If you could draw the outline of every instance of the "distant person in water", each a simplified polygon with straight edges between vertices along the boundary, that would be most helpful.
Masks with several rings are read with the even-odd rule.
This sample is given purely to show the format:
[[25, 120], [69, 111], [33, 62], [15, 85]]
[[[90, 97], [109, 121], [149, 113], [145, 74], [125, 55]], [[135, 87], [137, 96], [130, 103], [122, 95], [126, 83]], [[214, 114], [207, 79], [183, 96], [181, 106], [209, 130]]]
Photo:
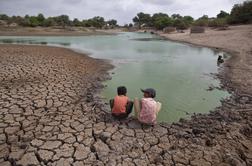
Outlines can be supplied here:
[[219, 64], [224, 62], [224, 60], [220, 54], [218, 57], [217, 63]]
[[157, 120], [157, 115], [161, 108], [161, 104], [160, 102], [156, 102], [154, 99], [156, 95], [156, 91], [155, 90], [151, 88], [148, 88], [144, 90], [142, 88], [141, 91], [145, 94], [143, 94], [144, 96], [140, 101], [136, 98], [134, 101], [134, 106], [135, 114], [139, 121], [142, 123], [151, 125], [156, 124]]
[[127, 94], [127, 90], [125, 86], [121, 86], [117, 88], [117, 96], [113, 97], [115, 98], [110, 100], [110, 105], [112, 112], [112, 116], [113, 116], [118, 119], [123, 119], [128, 117], [128, 116], [132, 111], [133, 106], [133, 102], [129, 100], [129, 98], [125, 95]]

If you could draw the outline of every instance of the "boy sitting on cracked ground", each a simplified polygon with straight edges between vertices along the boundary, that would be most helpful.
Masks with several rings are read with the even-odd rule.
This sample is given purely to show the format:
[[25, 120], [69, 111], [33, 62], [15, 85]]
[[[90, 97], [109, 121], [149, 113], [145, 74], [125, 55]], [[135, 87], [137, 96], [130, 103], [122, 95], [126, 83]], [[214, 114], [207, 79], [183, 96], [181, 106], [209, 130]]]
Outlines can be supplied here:
[[153, 125], [157, 123], [157, 115], [161, 108], [161, 103], [154, 100], [155, 96], [156, 96], [156, 92], [155, 90], [151, 88], [148, 88], [144, 90], [142, 88], [141, 90], [144, 94], [144, 98], [143, 98], [139, 101], [136, 97], [134, 100], [134, 106], [135, 114], [137, 118], [140, 122], [144, 124]]
[[112, 116], [119, 120], [127, 118], [128, 116], [132, 111], [133, 106], [133, 102], [128, 99], [130, 98], [126, 96], [127, 92], [127, 88], [125, 86], [121, 86], [117, 88], [117, 93], [118, 95], [113, 98], [115, 99], [111, 99], [110, 102], [110, 106], [112, 110]]

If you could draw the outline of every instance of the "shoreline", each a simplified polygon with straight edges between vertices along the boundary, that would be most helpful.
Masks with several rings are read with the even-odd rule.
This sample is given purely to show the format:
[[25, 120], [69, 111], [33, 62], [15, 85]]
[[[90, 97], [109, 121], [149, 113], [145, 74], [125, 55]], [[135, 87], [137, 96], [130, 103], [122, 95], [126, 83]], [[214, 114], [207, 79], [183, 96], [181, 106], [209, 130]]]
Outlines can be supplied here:
[[[112, 66], [107, 66], [103, 60], [97, 60], [69, 50], [64, 48], [50, 47], [46, 46], [0, 45], [1, 52], [0, 73], [10, 73], [2, 75], [0, 88], [1, 94], [0, 103], [3, 121], [0, 121], [0, 164], [43, 165], [71, 164], [76, 165], [97, 164], [104, 165], [108, 164], [141, 165], [153, 164], [172, 165], [248, 165], [252, 164], [252, 103], [252, 96], [233, 96], [228, 100], [222, 102], [222, 106], [207, 114], [196, 114], [189, 120], [182, 119], [178, 122], [172, 124], [162, 123], [152, 127], [142, 125], [130, 117], [127, 122], [120, 121], [116, 122], [107, 112], [107, 107], [96, 92], [102, 87], [101, 82], [109, 77], [107, 72]], [[85, 73], [82, 68], [77, 66], [85, 67]], [[67, 96], [64, 92], [68, 92]]]
[[74, 28], [72, 29], [68, 27], [69, 28], [59, 28], [47, 27], [49, 28], [41, 27], [34, 28], [22, 27], [12, 27], [8, 29], [1, 27], [0, 28], [0, 36], [84, 36], [103, 35], [116, 35], [116, 32], [120, 32], [121, 31], [120, 29], [116, 30], [98, 30], [87, 28]]
[[[158, 35], [172, 41], [178, 42], [201, 47], [206, 47], [211, 49], [223, 51], [231, 55], [232, 56], [226, 60], [223, 66], [223, 67], [225, 71], [219, 74], [222, 77], [228, 77], [228, 79], [234, 82], [231, 77], [230, 70], [235, 70], [235, 66], [240, 63], [237, 62], [237, 59], [242, 58], [240, 57], [245, 58], [250, 57], [248, 56], [252, 54], [251, 50], [252, 46], [252, 44], [250, 44], [252, 41], [250, 37], [252, 37], [252, 31], [248, 30], [252, 28], [252, 25], [244, 25], [240, 26], [231, 26], [230, 30], [221, 31], [217, 31], [212, 29], [207, 29], [206, 33], [200, 34], [192, 34], [190, 35], [188, 29], [185, 33], [181, 34], [177, 33], [178, 34], [165, 34], [161, 32], [158, 32]], [[246, 37], [238, 36], [241, 39], [237, 38], [237, 40], [245, 40], [240, 43], [239, 42], [235, 42], [236, 46], [234, 48], [234, 42], [230, 42], [230, 46], [228, 43], [218, 45], [218, 39], [224, 40], [225, 42], [225, 37], [228, 41], [229, 40], [233, 41], [233, 37], [232, 39], [228, 39], [230, 35], [231, 36], [232, 36], [232, 32], [236, 33], [240, 33], [237, 31], [235, 30], [241, 27], [247, 31], [243, 30], [244, 31], [242, 35]], [[234, 87], [231, 82], [231, 84], [224, 87], [233, 89], [240, 89], [238, 90], [242, 92], [240, 93], [246, 92], [248, 87], [250, 93], [252, 94], [252, 89], [248, 86], [247, 86], [243, 89], [236, 85]], [[216, 43], [214, 43], [214, 41], [209, 42], [208, 39], [211, 40], [215, 40], [216, 38]], [[250, 79], [249, 81], [250, 85], [252, 85], [252, 81]], [[246, 68], [249, 72], [252, 68]], [[247, 45], [243, 49], [242, 45]], [[221, 77], [222, 81], [223, 83], [223, 79]]]
[[229, 81], [229, 80], [226, 75], [226, 73], [230, 72], [228, 71], [229, 69], [225, 66], [228, 66], [231, 62], [233, 57], [238, 56], [236, 51], [228, 49], [215, 47], [207, 45], [208, 44], [196, 44], [189, 41], [182, 41], [178, 39], [172, 39], [166, 36], [167, 37], [162, 36], [162, 34], [158, 33], [156, 34], [161, 37], [162, 37], [166, 40], [183, 44], [188, 45], [194, 47], [199, 47], [208, 48], [212, 50], [220, 52], [224, 52], [231, 56], [227, 58], [226, 58], [224, 63], [219, 66], [218, 73], [217, 73], [213, 75], [217, 77], [216, 78], [220, 80], [220, 85], [222, 90], [227, 90], [229, 94], [234, 95], [234, 91], [235, 92], [233, 87], [230, 87], [230, 84], [226, 85], [228, 84], [225, 82]]

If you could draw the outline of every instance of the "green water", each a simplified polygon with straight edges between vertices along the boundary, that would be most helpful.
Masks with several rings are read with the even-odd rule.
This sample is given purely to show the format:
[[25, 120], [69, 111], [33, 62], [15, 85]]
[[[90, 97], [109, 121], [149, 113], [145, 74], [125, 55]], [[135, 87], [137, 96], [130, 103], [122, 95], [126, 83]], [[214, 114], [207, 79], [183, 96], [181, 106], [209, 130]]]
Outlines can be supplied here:
[[220, 100], [229, 96], [227, 92], [215, 89], [211, 91], [207, 91], [209, 86], [219, 86], [219, 80], [214, 79], [211, 74], [218, 73], [218, 68], [216, 61], [219, 53], [207, 48], [194, 47], [187, 45], [164, 40], [154, 35], [143, 33], [122, 33], [112, 36], [92, 36], [70, 37], [8, 37], [4, 36], [0, 37], [0, 42], [5, 43], [48, 44], [70, 48], [87, 53], [96, 58], [109, 59], [116, 67], [111, 71], [112, 79], [104, 83], [106, 86], [102, 94], [106, 100], [113, 98], [116, 94], [116, 88], [122, 85], [126, 86], [128, 90], [128, 96], [132, 99], [136, 97], [141, 98], [143, 94], [141, 93], [140, 88], [152, 88], [156, 89], [157, 93], [156, 99], [162, 103], [162, 109], [157, 117], [159, 121], [173, 122], [178, 120], [182, 117], [184, 118], [189, 117], [186, 113], [206, 113], [220, 105]]

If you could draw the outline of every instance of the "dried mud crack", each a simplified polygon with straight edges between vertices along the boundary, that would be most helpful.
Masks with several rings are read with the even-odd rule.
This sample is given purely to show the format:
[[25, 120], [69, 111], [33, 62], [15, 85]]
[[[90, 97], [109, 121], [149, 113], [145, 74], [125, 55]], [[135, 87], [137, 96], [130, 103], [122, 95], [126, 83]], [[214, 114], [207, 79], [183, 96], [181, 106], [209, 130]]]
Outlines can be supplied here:
[[194, 115], [190, 121], [181, 119], [179, 123], [169, 124], [161, 124], [151, 127], [141, 125], [131, 117], [128, 122], [117, 122], [105, 111], [108, 111], [106, 104], [96, 95], [102, 87], [101, 81], [108, 78], [107, 70], [112, 67], [106, 62], [90, 58], [63, 48], [36, 46], [6, 45], [0, 45], [0, 155], [0, 165], [70, 165], [74, 166], [85, 165], [200, 165], [252, 165], [252, 96], [248, 94], [237, 95], [223, 103], [222, 107], [206, 115]]

